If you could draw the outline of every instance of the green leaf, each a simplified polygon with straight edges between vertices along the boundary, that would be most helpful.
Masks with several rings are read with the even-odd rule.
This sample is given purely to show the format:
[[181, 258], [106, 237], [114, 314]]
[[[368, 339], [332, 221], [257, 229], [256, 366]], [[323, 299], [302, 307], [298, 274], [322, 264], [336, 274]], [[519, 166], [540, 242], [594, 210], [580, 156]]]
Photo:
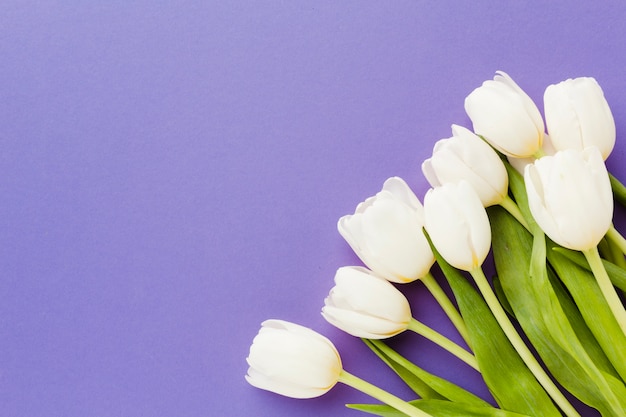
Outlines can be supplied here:
[[492, 282], [494, 289], [494, 291], [500, 303], [506, 312], [512, 317], [514, 317], [514, 313], [504, 293], [499, 279], [496, 274], [496, 276], [492, 277]]
[[[552, 244], [553, 250], [548, 251], [549, 260], [565, 285], [576, 303], [578, 309], [598, 343], [623, 380], [626, 380], [626, 338], [610, 309], [592, 273], [571, 261], [567, 254], [571, 252]], [[605, 369], [606, 373], [611, 371]]]
[[489, 404], [475, 395], [456, 385], [444, 379], [430, 373], [417, 366], [392, 349], [383, 342], [378, 340], [368, 340], [364, 339], [364, 342], [389, 366], [397, 373], [414, 392], [424, 399], [446, 399], [454, 402], [458, 402], [480, 406], [488, 406]]
[[556, 275], [553, 269], [549, 267], [548, 272], [550, 281], [561, 306], [566, 316], [570, 322], [579, 340], [600, 371], [619, 377], [615, 369], [607, 357], [583, 318], [579, 310], [571, 297], [569, 292], [564, 288], [563, 284]]
[[[423, 400], [423, 399], [409, 402], [414, 406], [430, 414], [435, 417], [457, 417], [461, 416], [468, 417], [529, 417], [525, 415], [506, 411], [489, 406], [481, 406], [457, 403], [439, 400]], [[354, 404], [348, 404], [347, 407], [383, 417], [404, 417], [404, 414], [386, 405]]]
[[445, 397], [438, 393], [419, 377], [417, 373], [408, 371], [406, 367], [399, 364], [397, 360], [392, 360], [387, 354], [383, 353], [384, 347], [383, 349], [377, 341], [362, 339], [367, 346], [401, 378], [420, 398], [445, 399]]
[[507, 171], [509, 182], [509, 188], [520, 210], [531, 227], [536, 224], [528, 206], [528, 201], [523, 176], [512, 167], [505, 157], [503, 162]]
[[440, 255], [431, 243], [431, 247], [439, 265], [447, 279], [458, 303], [462, 315], [466, 323], [470, 337], [470, 344], [478, 362], [480, 370], [487, 385], [500, 407], [504, 409], [533, 416], [550, 417], [548, 416], [561, 417], [560, 413], [547, 394], [524, 363], [503, 332], [483, 298], [461, 273], [446, 262]]
[[[626, 270], [608, 261], [603, 260], [603, 264], [614, 286], [615, 286], [626, 293]], [[557, 252], [567, 258], [574, 263], [588, 271], [591, 271], [589, 264], [582, 253], [574, 251], [555, 245], [551, 249]], [[549, 251], [547, 256], [550, 256]]]
[[[626, 352], [624, 336], [610, 311], [587, 262], [583, 254], [563, 248], [549, 241], [549, 249], [545, 252], [550, 263], [568, 289], [575, 302], [573, 306], [570, 297], [559, 291], [559, 286], [553, 286], [564, 310], [582, 343], [594, 362], [600, 370], [611, 373], [606, 364], [607, 357], [624, 380], [626, 371]], [[524, 181], [520, 174], [505, 162], [509, 176], [510, 187], [520, 208], [529, 220], [533, 228], [537, 226], [530, 214]], [[614, 285], [626, 291], [626, 271], [618, 266], [606, 261], [602, 261]], [[596, 348], [599, 343], [606, 356], [600, 354]], [[592, 341], [589, 335], [590, 331], [597, 340]], [[566, 262], [562, 257], [568, 258], [570, 262]], [[581, 315], [584, 319], [584, 324], [580, 319]]]
[[619, 202], [621, 205], [626, 206], [626, 187], [615, 177], [609, 173], [609, 177], [615, 200]]
[[522, 328], [552, 374], [567, 390], [583, 402], [597, 409], [604, 415], [620, 415], [623, 406], [580, 342], [561, 306], [547, 275], [545, 239], [541, 231], [534, 240], [522, 226], [501, 208], [495, 207], [489, 210], [492, 227], [492, 245], [496, 269], [504, 291]]

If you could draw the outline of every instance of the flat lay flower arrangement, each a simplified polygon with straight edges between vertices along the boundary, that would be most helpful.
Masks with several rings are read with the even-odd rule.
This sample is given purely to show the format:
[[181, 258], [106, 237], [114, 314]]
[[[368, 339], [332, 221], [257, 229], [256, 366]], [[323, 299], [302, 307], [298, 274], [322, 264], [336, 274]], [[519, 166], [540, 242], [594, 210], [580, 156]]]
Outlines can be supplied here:
[[[348, 404], [352, 408], [379, 416], [498, 416], [503, 417], [580, 415], [568, 398], [574, 397], [606, 416], [626, 416], [626, 311], [621, 297], [626, 289], [626, 241], [613, 224], [614, 201], [626, 205], [626, 188], [606, 170], [605, 161], [614, 147], [616, 136], [613, 116], [599, 84], [592, 78], [569, 79], [545, 89], [543, 117], [533, 100], [505, 73], [500, 72], [468, 95], [464, 104], [474, 130], [453, 124], [451, 137], [436, 142], [431, 157], [422, 163], [422, 172], [431, 186], [421, 202], [402, 178], [394, 177], [384, 182], [381, 191], [358, 205], [354, 214], [340, 218], [337, 229], [366, 267], [348, 266], [337, 269], [334, 285], [324, 303], [321, 314], [332, 325], [360, 339], [415, 392], [415, 399], [408, 402], [363, 380], [343, 369], [339, 352], [328, 338], [308, 328], [282, 320], [266, 320], [251, 344], [246, 381], [256, 387], [294, 398], [310, 398], [323, 395], [340, 381], [375, 398], [372, 404]], [[493, 398], [482, 398], [413, 364], [383, 341], [410, 330], [441, 346], [481, 374]], [[402, 292], [402, 285], [420, 280], [443, 309], [469, 349], [450, 340], [412, 316], [410, 303]], [[435, 267], [441, 270], [454, 295], [451, 300], [430, 272]], [[496, 274], [488, 280], [481, 267], [491, 251]]]

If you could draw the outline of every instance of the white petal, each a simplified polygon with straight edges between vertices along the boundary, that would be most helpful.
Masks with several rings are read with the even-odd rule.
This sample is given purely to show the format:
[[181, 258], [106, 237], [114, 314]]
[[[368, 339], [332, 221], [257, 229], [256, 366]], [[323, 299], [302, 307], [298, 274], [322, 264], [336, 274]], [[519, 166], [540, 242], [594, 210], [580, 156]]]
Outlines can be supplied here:
[[403, 179], [399, 177], [391, 177], [384, 182], [382, 190], [387, 191], [392, 194], [395, 198], [415, 210], [421, 211], [423, 207], [419, 200], [414, 193]]
[[436, 173], [432, 166], [432, 162], [431, 158], [424, 160], [421, 166], [422, 173], [430, 185], [433, 187], [441, 186], [442, 185], [438, 178]]
[[[375, 316], [392, 321], [400, 321], [404, 322], [411, 318], [410, 308], [405, 296], [389, 282], [365, 270], [351, 267], [343, 267], [338, 270], [335, 276], [336, 285], [333, 289], [343, 302], [341, 306], [361, 313]], [[331, 298], [336, 298], [334, 293]]]
[[391, 337], [404, 331], [408, 327], [408, 323], [400, 323], [361, 314], [355, 311], [340, 309], [330, 306], [325, 306], [322, 311], [322, 314], [327, 321], [342, 330], [356, 337], [372, 339], [382, 339]]

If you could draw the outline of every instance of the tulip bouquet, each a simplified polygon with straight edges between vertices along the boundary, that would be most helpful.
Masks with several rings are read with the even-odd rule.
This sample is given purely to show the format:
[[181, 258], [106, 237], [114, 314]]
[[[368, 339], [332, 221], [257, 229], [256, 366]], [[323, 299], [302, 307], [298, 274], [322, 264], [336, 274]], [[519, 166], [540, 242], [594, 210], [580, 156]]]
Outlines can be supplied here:
[[[534, 102], [507, 74], [500, 72], [466, 97], [465, 108], [473, 126], [472, 130], [453, 124], [451, 137], [436, 142], [431, 157], [422, 163], [422, 172], [432, 187], [421, 202], [402, 178], [392, 177], [384, 183], [381, 191], [358, 205], [354, 214], [342, 217], [338, 223], [339, 232], [365, 265], [338, 268], [334, 286], [325, 300], [322, 315], [332, 325], [360, 339], [415, 392], [415, 399], [407, 402], [345, 371], [333, 342], [313, 330], [281, 320], [265, 320], [249, 351], [247, 381], [254, 386], [295, 398], [310, 398], [324, 394], [340, 381], [362, 391], [383, 403], [347, 405], [363, 412], [383, 416], [580, 416], [568, 398], [574, 397], [605, 416], [626, 416], [626, 311], [621, 297], [626, 289], [626, 241], [613, 225], [613, 201], [626, 204], [626, 188], [608, 172], [604, 162], [614, 147], [616, 135], [612, 113], [597, 82], [591, 78], [574, 78], [546, 88], [544, 98], [544, 119]], [[493, 398], [484, 399], [415, 365], [382, 341], [410, 330], [441, 346], [481, 374]], [[450, 340], [412, 316], [409, 300], [401, 293], [401, 285], [420, 280], [447, 314], [469, 349]], [[451, 300], [431, 273], [436, 263], [455, 295]], [[491, 251], [496, 274], [489, 280], [481, 268]]]

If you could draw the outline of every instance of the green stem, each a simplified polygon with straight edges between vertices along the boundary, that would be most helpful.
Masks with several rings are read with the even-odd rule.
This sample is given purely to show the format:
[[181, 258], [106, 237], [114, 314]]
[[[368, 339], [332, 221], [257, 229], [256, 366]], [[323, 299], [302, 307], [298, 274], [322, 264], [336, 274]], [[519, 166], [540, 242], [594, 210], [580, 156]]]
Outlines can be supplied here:
[[431, 417], [433, 416], [415, 407], [403, 400], [386, 391], [383, 390], [374, 385], [343, 370], [342, 371], [339, 377], [339, 382], [343, 383], [368, 395], [382, 402], [411, 417]]
[[626, 207], [626, 187], [615, 177], [609, 173], [609, 177], [614, 197], [614, 199], [622, 205]]
[[508, 212], [523, 226], [528, 230], [530, 230], [527, 222], [524, 216], [516, 203], [508, 195], [498, 204]]
[[615, 245], [609, 242], [608, 238], [606, 236], [601, 239], [597, 246], [601, 257], [606, 260], [612, 263], [616, 264], [616, 258], [615, 254], [619, 252], [619, 257], [620, 255], [623, 259], [623, 255], [620, 249]]
[[412, 318], [409, 324], [408, 329], [422, 336], [435, 343], [455, 356], [476, 370], [479, 371], [478, 363], [473, 355], [451, 340], [422, 323], [413, 318]]
[[457, 309], [430, 272], [421, 279], [421, 280], [442, 308], [459, 333], [468, 345], [470, 345], [469, 334], [465, 322]]
[[624, 335], [626, 335], [626, 311], [605, 269], [596, 246], [583, 252], [589, 264], [599, 286], [601, 291], [609, 306]]
[[550, 396], [568, 417], [580, 417], [580, 415], [560, 391], [539, 363], [520, 336], [505, 312], [488, 282], [480, 266], [470, 272], [476, 283], [486, 302], [503, 331], [528, 368]]
[[[626, 270], [626, 260], [624, 251], [622, 248], [623, 244], [619, 244], [612, 239], [607, 237], [603, 239], [607, 244], [608, 248], [610, 252], [610, 260], [608, 257], [607, 260], [622, 268]], [[616, 234], [617, 232], [619, 236], [623, 241], [623, 237], [615, 230]], [[600, 249], [600, 246], [597, 248]]]
[[626, 253], [626, 240], [615, 228], [612, 223], [606, 235], [606, 236], [610, 243], [617, 246], [622, 251], [622, 255]]

